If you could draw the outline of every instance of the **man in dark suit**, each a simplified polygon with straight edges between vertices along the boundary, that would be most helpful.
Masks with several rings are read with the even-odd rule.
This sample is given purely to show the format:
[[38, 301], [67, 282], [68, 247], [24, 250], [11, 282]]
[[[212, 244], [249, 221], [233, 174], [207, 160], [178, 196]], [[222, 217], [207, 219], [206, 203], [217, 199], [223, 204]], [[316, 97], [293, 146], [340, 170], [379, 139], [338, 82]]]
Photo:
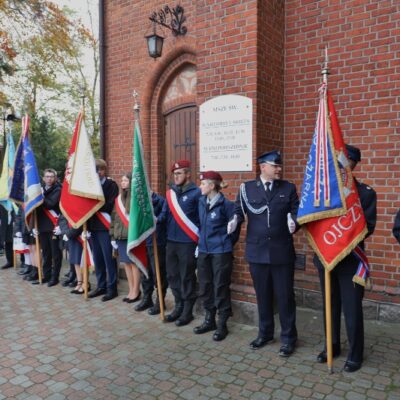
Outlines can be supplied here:
[[106, 175], [107, 171], [107, 165], [105, 161], [101, 159], [96, 159], [96, 168], [102, 187], [105, 199], [105, 204], [88, 220], [88, 230], [91, 234], [90, 241], [94, 259], [97, 284], [97, 288], [89, 293], [88, 298], [95, 298], [103, 294], [102, 301], [108, 301], [118, 296], [117, 285], [117, 268], [114, 260], [112, 256], [112, 251], [111, 240], [109, 232], [111, 219], [111, 213], [113, 209], [115, 199], [118, 195], [119, 191], [117, 183]]
[[245, 256], [249, 264], [257, 299], [259, 319], [259, 330], [258, 337], [250, 343], [250, 348], [255, 349], [261, 348], [273, 340], [274, 330], [274, 319], [273, 304], [274, 294], [277, 300], [281, 327], [281, 346], [279, 356], [288, 357], [293, 353], [297, 339], [296, 320], [296, 308], [293, 285], [294, 281], [294, 273], [295, 253], [292, 235], [295, 231], [297, 226], [295, 222], [299, 205], [299, 201], [295, 185], [285, 180], [281, 180], [282, 168], [281, 157], [279, 151], [272, 151], [264, 154], [257, 158], [261, 172], [258, 178], [241, 185], [235, 208], [235, 217], [228, 224], [228, 233], [232, 233], [241, 222], [247, 217], [246, 249]]
[[[361, 366], [363, 357], [364, 337], [362, 300], [364, 293], [364, 287], [359, 284], [353, 282], [353, 278], [357, 271], [359, 264], [359, 260], [352, 252], [334, 267], [331, 273], [332, 338], [333, 352], [334, 357], [339, 356], [341, 351], [340, 346], [340, 338], [341, 310], [343, 305], [344, 315], [349, 345], [349, 349], [346, 362], [344, 366], [344, 371], [349, 372], [357, 371]], [[368, 232], [366, 238], [373, 233], [376, 223], [376, 202], [377, 204], [376, 192], [369, 186], [359, 182], [354, 177], [366, 221]], [[346, 145], [351, 170], [353, 170], [361, 159], [361, 153], [359, 149], [350, 145]], [[324, 268], [317, 256], [314, 256], [314, 264], [318, 270], [320, 279], [323, 301], [325, 304], [325, 273]], [[324, 364], [327, 360], [326, 350], [324, 348], [317, 357], [317, 361]], [[358, 244], [364, 250], [364, 243], [362, 242]]]

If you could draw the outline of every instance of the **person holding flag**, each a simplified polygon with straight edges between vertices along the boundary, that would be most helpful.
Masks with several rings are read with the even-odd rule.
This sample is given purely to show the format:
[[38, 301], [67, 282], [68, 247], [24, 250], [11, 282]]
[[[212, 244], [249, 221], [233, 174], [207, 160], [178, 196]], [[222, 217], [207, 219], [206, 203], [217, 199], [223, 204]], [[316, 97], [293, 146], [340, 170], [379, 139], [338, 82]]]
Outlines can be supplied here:
[[[62, 261], [61, 238], [61, 233], [58, 224], [58, 220], [60, 213], [59, 203], [61, 194], [61, 185], [57, 179], [57, 172], [51, 168], [46, 168], [44, 172], [42, 190], [44, 198], [42, 205], [38, 207], [37, 212], [39, 240], [41, 244], [43, 259], [43, 270], [44, 278], [42, 283], [47, 283], [48, 288], [58, 284]], [[38, 284], [40, 281], [33, 281], [32, 284]]]
[[[341, 351], [340, 340], [341, 310], [343, 309], [349, 345], [349, 349], [344, 368], [345, 372], [354, 372], [361, 368], [363, 357], [364, 339], [363, 316], [362, 301], [364, 293], [364, 286], [353, 281], [353, 277], [358, 275], [356, 274], [360, 264], [360, 257], [354, 252], [352, 252], [338, 263], [331, 272], [331, 296], [332, 318], [332, 336], [333, 356], [336, 357], [340, 355]], [[377, 216], [377, 209], [376, 211], [377, 199], [376, 192], [369, 186], [360, 182], [353, 176], [366, 222], [368, 231], [366, 238], [374, 232]], [[350, 145], [346, 145], [347, 155], [351, 172], [361, 160], [361, 153], [359, 149]], [[325, 300], [325, 272], [324, 267], [319, 258], [315, 255], [313, 260], [314, 264], [318, 270], [323, 298]], [[326, 349], [324, 348], [317, 356], [318, 363], [326, 363], [327, 359]], [[364, 250], [364, 241], [358, 243], [358, 247]]]
[[128, 295], [122, 300], [127, 303], [133, 303], [139, 301], [141, 293], [140, 292], [140, 284], [141, 274], [139, 269], [132, 262], [127, 253], [127, 245], [129, 221], [129, 217], [131, 196], [131, 174], [129, 173], [122, 176], [120, 185], [121, 187], [120, 193], [115, 200], [115, 205], [111, 215], [111, 219], [110, 234], [112, 247], [119, 252], [119, 261], [124, 264], [124, 266], [128, 282], [129, 290]]
[[174, 309], [170, 314], [166, 316], [166, 322], [175, 322], [176, 326], [183, 326], [189, 324], [193, 319], [192, 310], [197, 297], [196, 290], [196, 266], [195, 251], [197, 246], [199, 235], [199, 220], [198, 205], [201, 194], [200, 189], [191, 181], [190, 164], [188, 160], [175, 161], [171, 169], [173, 175], [174, 183], [167, 192], [168, 213], [167, 216], [167, 240], [166, 257], [168, 282], [175, 299], [175, 305]]
[[400, 210], [399, 210], [396, 215], [392, 231], [393, 233], [393, 235], [400, 244]]

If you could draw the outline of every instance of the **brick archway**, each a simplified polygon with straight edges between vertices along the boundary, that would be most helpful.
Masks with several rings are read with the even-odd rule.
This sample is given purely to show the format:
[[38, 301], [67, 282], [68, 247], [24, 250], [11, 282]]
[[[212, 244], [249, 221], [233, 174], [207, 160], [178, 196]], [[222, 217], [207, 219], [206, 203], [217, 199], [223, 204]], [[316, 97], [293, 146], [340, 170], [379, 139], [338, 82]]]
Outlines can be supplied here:
[[[182, 69], [189, 65], [196, 65], [196, 56], [194, 48], [186, 42], [181, 45], [176, 47], [163, 58], [152, 72], [145, 89], [142, 104], [142, 111], [141, 115], [142, 127], [144, 131], [144, 144], [145, 152], [151, 166], [149, 174], [152, 187], [157, 191], [162, 191], [165, 174], [165, 163], [164, 122], [163, 114], [170, 110], [162, 108], [162, 100], [166, 90], [172, 81]], [[182, 104], [187, 103], [196, 104], [196, 95], [180, 99]], [[175, 107], [181, 105], [175, 103], [169, 105]]]

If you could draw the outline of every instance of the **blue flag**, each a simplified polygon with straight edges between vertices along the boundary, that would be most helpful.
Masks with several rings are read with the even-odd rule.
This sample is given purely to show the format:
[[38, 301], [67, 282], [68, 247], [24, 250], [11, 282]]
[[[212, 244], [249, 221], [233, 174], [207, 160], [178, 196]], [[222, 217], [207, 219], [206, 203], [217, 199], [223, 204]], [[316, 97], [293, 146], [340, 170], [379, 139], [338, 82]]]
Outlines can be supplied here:
[[15, 150], [14, 142], [11, 133], [8, 133], [6, 137], [7, 141], [5, 153], [4, 155], [2, 173], [0, 179], [0, 204], [10, 213], [15, 205], [9, 199], [10, 189], [12, 180], [14, 164]]
[[346, 210], [346, 205], [341, 173], [338, 163], [348, 164], [345, 155], [335, 148], [335, 141], [332, 132], [332, 123], [328, 112], [327, 99], [327, 89], [325, 84], [320, 89], [320, 99], [319, 110], [314, 134], [311, 146], [305, 171], [297, 219], [298, 223], [302, 224], [344, 214]]
[[44, 199], [40, 182], [40, 177], [37, 168], [33, 151], [29, 141], [29, 117], [27, 114], [22, 120], [22, 134], [16, 153], [14, 168], [14, 173], [10, 193], [10, 199], [24, 206], [25, 220], [29, 221], [30, 215], [36, 208], [42, 204]]

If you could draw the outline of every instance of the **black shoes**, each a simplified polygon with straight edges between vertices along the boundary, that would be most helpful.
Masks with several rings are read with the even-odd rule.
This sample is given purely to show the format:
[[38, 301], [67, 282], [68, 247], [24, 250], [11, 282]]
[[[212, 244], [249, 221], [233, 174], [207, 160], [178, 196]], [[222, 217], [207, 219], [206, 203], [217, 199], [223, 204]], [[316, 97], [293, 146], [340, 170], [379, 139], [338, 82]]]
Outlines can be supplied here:
[[[40, 283], [41, 282], [37, 279], [35, 280], [33, 280], [31, 281], [32, 285], [39, 285]], [[41, 281], [42, 284], [47, 283], [50, 281], [47, 279], [42, 279], [42, 283]]]
[[205, 320], [201, 325], [194, 328], [193, 331], [196, 334], [203, 334], [216, 329], [217, 327], [215, 321], [209, 321]]
[[288, 357], [293, 353], [295, 349], [295, 345], [293, 344], [283, 344], [280, 349], [279, 352], [279, 356], [282, 357]]
[[169, 314], [165, 316], [165, 322], [173, 322], [177, 320], [181, 315], [183, 310], [183, 307], [178, 307], [180, 306], [176, 307], [175, 307], [173, 311]]
[[133, 303], [138, 301], [140, 299], [141, 293], [139, 290], [139, 294], [133, 299], [129, 299], [131, 298], [125, 297], [123, 298], [123, 302], [129, 303]]
[[116, 291], [111, 291], [113, 292], [109, 292], [104, 295], [101, 300], [104, 302], [111, 300], [117, 297], [118, 296], [118, 292]]
[[13, 265], [9, 263], [7, 263], [1, 267], [0, 268], [1, 270], [10, 269], [8, 268], [13, 268]]
[[59, 281], [57, 280], [55, 280], [51, 279], [47, 284], [48, 287], [52, 287], [58, 285]]
[[346, 361], [344, 365], [343, 371], [351, 373], [354, 372], [360, 369], [361, 367], [361, 363], [354, 362], [350, 361]]
[[228, 331], [226, 323], [222, 325], [217, 327], [217, 329], [213, 335], [213, 340], [216, 341], [221, 341], [225, 339], [228, 334]]
[[254, 350], [261, 348], [270, 343], [273, 341], [273, 338], [266, 338], [258, 336], [258, 337], [249, 344], [250, 348]]
[[187, 325], [194, 319], [193, 315], [188, 315], [184, 316], [180, 316], [177, 320], [176, 318], [175, 324], [177, 327], [181, 327]]
[[[324, 350], [319, 353], [317, 357], [317, 362], [320, 363], [326, 363], [327, 361], [327, 353], [325, 348]], [[334, 358], [339, 356], [341, 352], [339, 347], [337, 347], [333, 346], [333, 356]]]
[[106, 289], [102, 288], [97, 288], [88, 294], [88, 298], [93, 298], [97, 297], [101, 295], [105, 295], [107, 293]]
[[151, 295], [150, 296], [145, 294], [142, 299], [140, 303], [135, 306], [134, 309], [136, 311], [141, 312], [153, 306], [153, 303]]

